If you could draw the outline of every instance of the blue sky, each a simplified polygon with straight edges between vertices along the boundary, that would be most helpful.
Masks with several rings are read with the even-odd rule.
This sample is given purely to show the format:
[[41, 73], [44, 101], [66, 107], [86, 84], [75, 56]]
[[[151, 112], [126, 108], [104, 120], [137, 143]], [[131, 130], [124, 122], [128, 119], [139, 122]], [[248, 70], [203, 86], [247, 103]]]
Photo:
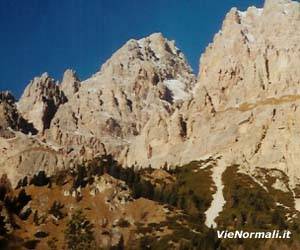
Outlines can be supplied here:
[[252, 5], [262, 7], [264, 0], [224, 0], [220, 1], [204, 0], [154, 0], [148, 1], [132, 0], [5, 0], [0, 0], [0, 90], [11, 90], [15, 96], [19, 97], [25, 87], [34, 76], [47, 72], [56, 79], [60, 80], [65, 69], [71, 68], [76, 70], [80, 78], [84, 79], [96, 72], [107, 59], [130, 38], [141, 38], [155, 32], [162, 32], [168, 39], [175, 40], [177, 45], [186, 56], [193, 69], [197, 74], [200, 55], [216, 33], [220, 28], [225, 15], [233, 6], [243, 10]]

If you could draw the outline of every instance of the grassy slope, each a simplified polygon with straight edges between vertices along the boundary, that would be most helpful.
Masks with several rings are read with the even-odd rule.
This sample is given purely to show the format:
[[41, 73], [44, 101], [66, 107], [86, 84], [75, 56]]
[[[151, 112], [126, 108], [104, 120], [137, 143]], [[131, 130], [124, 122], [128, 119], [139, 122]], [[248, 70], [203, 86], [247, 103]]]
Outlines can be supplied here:
[[[84, 179], [91, 180], [91, 176], [96, 175], [110, 174], [116, 178], [125, 181], [132, 191], [135, 200], [127, 204], [122, 211], [129, 217], [134, 217], [134, 224], [129, 224], [125, 221], [120, 229], [124, 235], [126, 249], [276, 249], [299, 249], [300, 229], [299, 219], [287, 220], [287, 214], [297, 213], [292, 208], [293, 203], [290, 191], [286, 193], [271, 187], [275, 180], [271, 174], [263, 170], [261, 182], [267, 187], [268, 191], [263, 188], [249, 176], [238, 172], [238, 166], [229, 166], [221, 177], [225, 186], [223, 192], [226, 203], [222, 212], [217, 219], [218, 229], [257, 231], [279, 229], [290, 229], [294, 235], [292, 240], [218, 240], [216, 231], [208, 228], [204, 225], [205, 217], [204, 213], [210, 205], [215, 188], [211, 177], [211, 168], [218, 162], [214, 159], [195, 162], [168, 171], [160, 170], [146, 169], [135, 172], [131, 169], [124, 169], [116, 165], [113, 159], [104, 161], [93, 161], [87, 173], [81, 169], [78, 173], [65, 176], [56, 176], [53, 180], [60, 183], [59, 185], [37, 187], [30, 185], [25, 187], [26, 192], [31, 195], [33, 200], [32, 205], [35, 209], [46, 210], [56, 199], [64, 204], [63, 212], [67, 213], [70, 206], [80, 207], [85, 210], [87, 216], [95, 226], [102, 217], [115, 218], [120, 211], [110, 212], [101, 194], [95, 197], [90, 196], [88, 190], [89, 184]], [[60, 240], [59, 246], [62, 246], [63, 237], [62, 233], [65, 229], [67, 217], [58, 222], [58, 226], [53, 225], [52, 219], [48, 219], [47, 223], [41, 226], [51, 234], [47, 240], [54, 236]], [[27, 221], [23, 222], [14, 215], [21, 228], [15, 232], [23, 238], [34, 240], [33, 233], [40, 227], [34, 225], [31, 218]], [[88, 185], [83, 190], [83, 198], [78, 201], [74, 198], [62, 196], [61, 189], [69, 189], [73, 184], [80, 185]], [[277, 201], [288, 207], [277, 206]], [[286, 178], [283, 174], [282, 179], [286, 183]], [[96, 238], [101, 236], [96, 233]]]
[[[273, 243], [268, 242], [260, 239], [234, 240], [230, 239], [222, 241], [222, 245], [229, 249], [236, 249], [240, 244], [246, 249], [272, 249], [272, 245], [277, 247], [287, 245], [288, 247], [295, 246], [300, 238], [299, 229], [300, 221], [296, 219], [292, 221], [288, 221], [286, 215], [291, 212], [296, 213], [291, 207], [291, 209], [280, 206], [276, 204], [279, 201], [286, 205], [292, 205], [292, 193], [284, 193], [280, 191], [276, 191], [269, 186], [267, 191], [263, 188], [250, 177], [244, 174], [238, 172], [238, 166], [232, 166], [227, 168], [223, 176], [223, 182], [225, 183], [224, 194], [226, 201], [227, 201], [224, 208], [217, 221], [220, 229], [228, 230], [265, 231], [278, 229], [281, 230], [291, 230], [293, 238], [290, 240], [273, 240]], [[265, 248], [269, 243], [271, 248]]]

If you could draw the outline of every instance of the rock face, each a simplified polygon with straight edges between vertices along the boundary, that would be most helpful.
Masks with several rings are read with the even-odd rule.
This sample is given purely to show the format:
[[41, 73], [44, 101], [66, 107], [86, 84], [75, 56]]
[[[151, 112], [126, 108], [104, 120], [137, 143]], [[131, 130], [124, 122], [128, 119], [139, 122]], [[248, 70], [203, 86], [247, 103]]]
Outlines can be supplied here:
[[58, 108], [62, 103], [66, 102], [66, 98], [59, 86], [55, 83], [53, 79], [49, 77], [47, 73], [45, 73], [40, 77], [34, 78], [26, 88], [18, 104], [18, 108], [22, 115], [28, 120], [33, 123], [36, 128], [41, 132], [50, 127], [50, 123]]
[[278, 97], [286, 95], [295, 95], [299, 94], [299, 67], [297, 67], [299, 60], [297, 56], [299, 52], [299, 36], [300, 32], [298, 28], [299, 22], [299, 3], [288, 1], [267, 1], [263, 9], [258, 9], [254, 7], [250, 7], [247, 11], [241, 12], [233, 8], [227, 15], [221, 31], [216, 35], [213, 43], [207, 49], [205, 53], [201, 58], [200, 67], [199, 82], [206, 90], [210, 97], [215, 110], [219, 111], [234, 107], [240, 106], [244, 103], [254, 103], [272, 97]]
[[74, 94], [78, 92], [80, 87], [81, 86], [80, 81], [76, 74], [76, 72], [70, 69], [69, 69], [65, 71], [61, 85], [61, 89], [64, 94], [67, 98], [68, 100], [72, 98]]
[[14, 97], [8, 92], [0, 92], [0, 174], [6, 174], [13, 184], [16, 184], [18, 180], [22, 178], [26, 175], [32, 175], [41, 170], [45, 170], [49, 173], [53, 173], [58, 168], [70, 167], [74, 160], [68, 158], [68, 156], [64, 154], [60, 148], [44, 142], [37, 136], [38, 130], [30, 123], [18, 112]]
[[[201, 148], [201, 152], [225, 152], [229, 163], [235, 162], [240, 164], [246, 168], [255, 171], [255, 167], [272, 168], [277, 168], [288, 174], [292, 185], [299, 183], [299, 179], [297, 162], [300, 160], [297, 153], [299, 145], [296, 141], [298, 137], [298, 124], [297, 120], [299, 101], [299, 81], [300, 71], [298, 66], [300, 49], [299, 42], [300, 32], [298, 28], [300, 24], [300, 6], [298, 2], [286, 1], [266, 1], [264, 9], [258, 9], [251, 7], [243, 13], [233, 8], [226, 17], [221, 31], [216, 35], [213, 43], [207, 49], [205, 53], [201, 58], [200, 69], [197, 88], [195, 94], [193, 112], [188, 112], [194, 116], [195, 110], [207, 107], [210, 111], [210, 127], [201, 123], [202, 131], [206, 129], [211, 138], [199, 137], [207, 142], [205, 148]], [[188, 121], [197, 123], [197, 118], [190, 117]], [[190, 135], [197, 138], [199, 133], [195, 131]], [[209, 103], [203, 98], [204, 93], [208, 97]]]
[[152, 117], [158, 115], [163, 120], [173, 114], [176, 108], [181, 106], [183, 102], [191, 96], [191, 90], [195, 83], [195, 79], [181, 52], [175, 47], [174, 43], [167, 40], [159, 33], [140, 40], [130, 40], [107, 61], [95, 75], [81, 83], [79, 91], [69, 99], [67, 103], [61, 106], [55, 115], [51, 124], [51, 128], [47, 131], [47, 138], [61, 145], [70, 145], [76, 152], [84, 151], [86, 155], [92, 156], [101, 153], [107, 152], [119, 154], [133, 137], [138, 136]]
[[3, 137], [11, 137], [13, 133], [10, 130], [20, 131], [26, 134], [30, 133], [35, 134], [37, 133], [36, 129], [34, 128], [32, 124], [28, 123], [18, 112], [15, 104], [15, 100], [11, 93], [7, 92], [0, 92], [0, 136]]
[[[298, 169], [300, 143], [299, 142], [299, 131], [300, 77], [299, 61], [300, 55], [300, 3], [287, 0], [277, 1], [267, 0], [262, 10], [251, 6], [244, 13], [234, 8], [227, 14], [222, 27], [201, 57], [199, 75], [195, 77], [180, 50], [171, 42], [158, 33], [139, 40], [130, 40], [109, 59], [96, 74], [81, 83], [72, 70], [66, 70], [61, 86], [45, 74], [31, 82], [18, 103], [18, 111], [39, 130], [39, 134], [32, 138], [17, 134], [23, 144], [18, 152], [20, 159], [19, 165], [27, 169], [19, 171], [23, 174], [29, 171], [24, 165], [35, 165], [30, 171], [37, 168], [48, 169], [67, 167], [74, 163], [93, 158], [102, 154], [112, 154], [121, 163], [128, 166], [135, 165], [143, 167], [151, 166], [157, 168], [169, 165], [178, 165], [203, 158], [218, 155], [226, 165], [240, 164], [240, 170], [254, 175], [257, 167], [281, 170], [289, 176], [291, 188], [296, 188], [300, 181], [300, 175]], [[27, 144], [40, 146], [47, 154], [39, 152], [41, 158], [33, 160], [32, 147], [25, 150]], [[22, 155], [29, 151], [26, 163]], [[1, 169], [6, 170], [6, 164], [3, 160]], [[51, 148], [53, 155], [47, 152], [46, 148]], [[3, 138], [3, 145], [9, 143]]]
[[300, 179], [298, 163], [300, 161], [298, 152], [299, 148], [299, 123], [297, 118], [299, 110], [299, 81], [300, 77], [299, 62], [299, 24], [300, 6], [298, 2], [286, 1], [267, 1], [263, 9], [251, 7], [246, 12], [241, 12], [234, 8], [227, 14], [221, 30], [215, 37], [213, 43], [208, 46], [200, 61], [200, 70], [193, 98], [183, 104], [181, 108], [168, 119], [161, 121], [155, 115], [147, 124], [139, 137], [133, 140], [124, 159], [127, 165], [137, 163], [144, 166], [162, 167], [166, 164], [173, 165], [183, 164], [202, 157], [207, 157], [211, 155], [221, 155], [227, 165], [239, 164], [242, 171], [255, 174], [257, 167], [270, 169], [275, 168], [285, 172], [290, 178], [290, 187], [296, 187], [299, 183]]

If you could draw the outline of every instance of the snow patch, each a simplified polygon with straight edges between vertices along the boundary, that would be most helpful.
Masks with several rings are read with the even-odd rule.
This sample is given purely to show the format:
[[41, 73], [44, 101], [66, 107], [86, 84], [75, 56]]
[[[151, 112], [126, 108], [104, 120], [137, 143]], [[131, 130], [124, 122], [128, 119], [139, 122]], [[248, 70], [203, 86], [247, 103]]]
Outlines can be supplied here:
[[294, 191], [292, 190], [293, 195], [295, 203], [294, 202], [295, 206], [295, 209], [300, 212], [300, 198], [296, 198], [296, 195]]
[[166, 80], [162, 83], [172, 92], [172, 96], [174, 100], [186, 100], [189, 95], [187, 91], [186, 93], [185, 87], [186, 87], [184, 83], [178, 80], [173, 79], [171, 80]]
[[300, 212], [300, 198], [295, 198], [295, 209]]
[[224, 186], [222, 182], [222, 175], [226, 169], [226, 165], [225, 163], [222, 159], [218, 161], [218, 165], [212, 168], [213, 173], [212, 174], [212, 178], [217, 188], [216, 193], [213, 194], [213, 200], [210, 206], [206, 212], [205, 211], [206, 219], [205, 223], [207, 227], [211, 227], [216, 228], [217, 225], [215, 221], [219, 214], [223, 209], [223, 207], [226, 202], [223, 195], [223, 190]]

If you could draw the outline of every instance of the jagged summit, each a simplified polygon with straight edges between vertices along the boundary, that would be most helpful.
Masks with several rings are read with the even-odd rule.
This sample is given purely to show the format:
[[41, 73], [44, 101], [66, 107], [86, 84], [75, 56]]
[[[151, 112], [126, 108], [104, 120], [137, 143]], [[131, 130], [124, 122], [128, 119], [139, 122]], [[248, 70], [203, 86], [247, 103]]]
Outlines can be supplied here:
[[48, 128], [49, 128], [51, 120], [56, 111], [61, 104], [65, 103], [67, 99], [57, 83], [57, 82], [48, 75], [48, 73], [44, 73], [39, 77], [35, 77], [29, 84], [26, 88], [18, 103], [18, 107], [20, 112], [28, 121], [32, 122], [37, 129], [41, 132]]
[[[192, 70], [181, 51], [176, 47], [174, 41], [170, 41], [163, 37], [162, 33], [154, 33], [147, 37], [138, 40], [132, 39], [119, 49], [113, 55], [107, 62], [102, 65], [100, 72], [96, 73], [95, 76], [104, 74], [105, 75], [114, 75], [113, 80], [119, 84], [124, 84], [128, 82], [120, 79], [119, 75], [126, 73], [126, 76], [138, 78], [144, 72], [142, 71], [149, 70], [154, 72], [148, 72], [147, 77], [152, 78], [151, 80], [154, 85], [164, 81], [164, 80], [179, 79], [183, 80], [187, 89], [191, 89], [194, 82], [193, 77]], [[184, 71], [185, 75], [181, 75]]]
[[199, 80], [208, 93], [216, 110], [223, 110], [230, 107], [234, 107], [246, 102], [252, 102], [269, 97], [297, 94], [299, 91], [298, 84], [298, 80], [291, 81], [299, 73], [298, 66], [298, 57], [299, 51], [300, 19], [298, 18], [300, 14], [300, 3], [291, 1], [272, 1], [265, 4], [264, 9], [258, 9], [254, 7], [250, 7], [247, 11], [241, 12], [234, 8], [227, 14], [221, 30], [215, 37], [213, 42], [202, 56], [200, 61]]
[[74, 94], [78, 92], [81, 85], [80, 81], [75, 71], [71, 69], [67, 69], [64, 73], [63, 78], [61, 84], [61, 89], [64, 94], [67, 98], [67, 99], [71, 99], [74, 95]]
[[[163, 36], [162, 33], [154, 33], [138, 40], [134, 39], [130, 39], [127, 43], [114, 53], [114, 55], [101, 67], [101, 71], [105, 69], [111, 62], [117, 59], [122, 59], [126, 61], [126, 59], [136, 59], [142, 61], [151, 61], [157, 64], [163, 60], [169, 60], [174, 57], [180, 57], [185, 61], [184, 55], [182, 53], [175, 45], [175, 41], [170, 41]], [[124, 55], [126, 52], [126, 56], [122, 57], [121, 55]]]
[[155, 115], [166, 118], [187, 99], [191, 96], [191, 90], [195, 84], [195, 77], [181, 52], [175, 47], [174, 43], [167, 40], [160, 33], [138, 40], [131, 40], [114, 53], [112, 57], [102, 66], [100, 72], [82, 82], [80, 87], [74, 98], [60, 107], [53, 119], [51, 128], [47, 134], [50, 138], [60, 144], [71, 143], [77, 150], [81, 150], [82, 142], [93, 140], [93, 146], [88, 141], [85, 146], [85, 152], [89, 151], [94, 153], [103, 149], [103, 145], [107, 145], [105, 151], [113, 150], [118, 151], [128, 144], [129, 138], [139, 135], [151, 117]]

